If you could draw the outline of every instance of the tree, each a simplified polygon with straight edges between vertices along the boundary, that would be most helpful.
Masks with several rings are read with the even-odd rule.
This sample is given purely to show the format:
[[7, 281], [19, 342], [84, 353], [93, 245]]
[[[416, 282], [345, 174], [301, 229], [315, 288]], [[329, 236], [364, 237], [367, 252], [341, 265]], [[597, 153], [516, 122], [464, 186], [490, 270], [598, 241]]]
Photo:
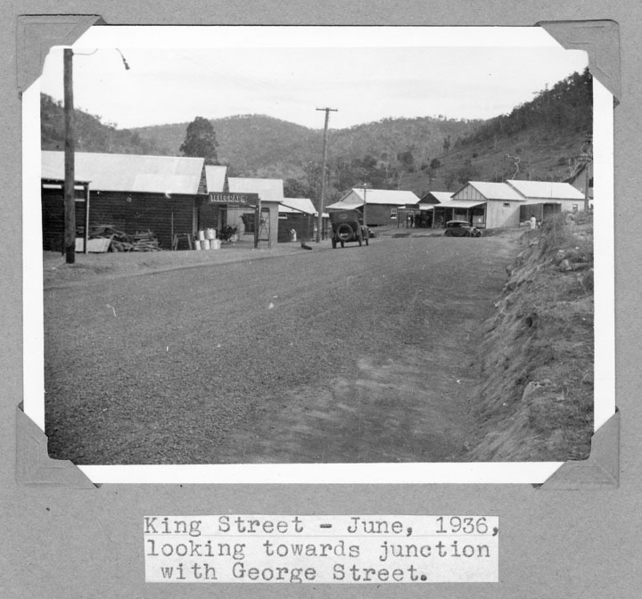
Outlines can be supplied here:
[[210, 165], [218, 164], [216, 136], [210, 121], [202, 117], [196, 117], [187, 127], [185, 140], [180, 147], [180, 150], [184, 156], [193, 157], [201, 157], [205, 159], [205, 164]]
[[436, 158], [434, 158], [430, 163], [430, 168], [436, 171], [437, 170], [441, 167], [441, 162]]
[[310, 196], [309, 187], [303, 182], [297, 179], [293, 178], [288, 178], [284, 183], [284, 197], [291, 198], [306, 198]]
[[410, 148], [407, 151], [399, 153], [396, 157], [406, 171], [411, 172], [415, 172], [415, 159]]

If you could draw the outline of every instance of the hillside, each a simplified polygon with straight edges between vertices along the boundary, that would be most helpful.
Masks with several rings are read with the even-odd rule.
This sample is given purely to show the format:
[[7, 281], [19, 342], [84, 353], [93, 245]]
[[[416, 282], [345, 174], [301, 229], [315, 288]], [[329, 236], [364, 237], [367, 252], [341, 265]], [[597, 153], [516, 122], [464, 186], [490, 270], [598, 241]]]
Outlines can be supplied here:
[[[76, 138], [76, 150], [84, 152], [95, 152], [158, 155], [165, 155], [170, 154], [160, 148], [152, 141], [144, 139], [136, 132], [126, 129], [117, 129], [114, 125], [102, 122], [101, 117], [76, 109], [74, 115]], [[41, 146], [43, 150], [57, 150], [62, 151], [64, 147], [64, 112], [62, 104], [53, 100], [50, 96], [41, 93]]]
[[516, 107], [511, 113], [488, 120], [470, 134], [455, 139], [450, 148], [437, 158], [440, 164], [438, 169], [425, 169], [412, 173], [407, 173], [400, 182], [400, 189], [409, 189], [420, 195], [429, 190], [455, 191], [469, 180], [503, 181], [509, 178], [549, 181], [563, 181], [572, 175], [577, 166], [580, 155], [588, 149], [592, 133], [592, 83], [590, 73], [586, 69], [582, 74], [576, 73], [556, 84], [552, 89], [540, 91], [533, 101]]
[[[308, 161], [314, 159], [315, 141], [321, 139], [319, 132], [291, 123], [263, 115], [241, 115], [220, 119], [210, 120], [214, 129], [218, 145], [218, 158], [220, 163], [228, 165], [234, 173], [243, 176], [275, 177], [286, 178], [300, 173], [304, 164]], [[141, 138], [165, 149], [166, 153], [178, 155], [180, 146], [185, 138], [185, 133], [188, 123], [180, 123], [140, 128], [134, 130]]]

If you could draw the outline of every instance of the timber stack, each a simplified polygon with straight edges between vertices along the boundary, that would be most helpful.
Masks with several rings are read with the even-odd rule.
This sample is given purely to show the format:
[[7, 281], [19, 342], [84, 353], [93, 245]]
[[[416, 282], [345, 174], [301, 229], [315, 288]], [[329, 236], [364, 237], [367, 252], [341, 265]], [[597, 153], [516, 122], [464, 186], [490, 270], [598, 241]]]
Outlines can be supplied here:
[[96, 225], [90, 229], [90, 239], [95, 239], [99, 238], [106, 239], [110, 239], [110, 245], [108, 251], [117, 252], [139, 252], [160, 251], [159, 243], [153, 232], [149, 230], [145, 232], [137, 232], [133, 235], [127, 234], [115, 228], [111, 225]]

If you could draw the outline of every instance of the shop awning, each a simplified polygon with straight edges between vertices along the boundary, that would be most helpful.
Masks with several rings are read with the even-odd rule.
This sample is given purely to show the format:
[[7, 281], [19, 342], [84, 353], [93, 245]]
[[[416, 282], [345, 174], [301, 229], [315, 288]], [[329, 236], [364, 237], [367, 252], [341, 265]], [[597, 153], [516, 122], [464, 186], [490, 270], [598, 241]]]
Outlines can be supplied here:
[[442, 204], [437, 204], [433, 206], [436, 208], [445, 208], [466, 209], [470, 209], [479, 206], [485, 205], [487, 203], [484, 201], [467, 201], [461, 200], [459, 201], [452, 201], [446, 202]]

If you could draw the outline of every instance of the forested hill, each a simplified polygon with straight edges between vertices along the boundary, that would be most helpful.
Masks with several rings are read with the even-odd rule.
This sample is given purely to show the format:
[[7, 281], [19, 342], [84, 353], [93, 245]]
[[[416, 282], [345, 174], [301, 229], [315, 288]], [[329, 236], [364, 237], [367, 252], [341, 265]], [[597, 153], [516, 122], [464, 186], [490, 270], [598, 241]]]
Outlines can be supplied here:
[[510, 113], [488, 120], [469, 134], [453, 139], [449, 147], [438, 159], [438, 167], [405, 173], [399, 184], [402, 189], [411, 189], [420, 195], [429, 189], [454, 191], [470, 180], [503, 181], [510, 178], [550, 181], [564, 181], [574, 173], [591, 147], [593, 110], [592, 78], [587, 68], [583, 73], [575, 73], [547, 89], [539, 91], [533, 100], [515, 107]]
[[[262, 115], [241, 115], [218, 119], [210, 119], [218, 144], [217, 152], [219, 162], [228, 166], [234, 175], [287, 178], [301, 173], [303, 164], [318, 157], [315, 154], [315, 143], [319, 136], [317, 131], [292, 123]], [[185, 134], [188, 123], [179, 123], [134, 129], [141, 137], [164, 149], [170, 154], [180, 155], [179, 149], [185, 138]]]
[[[111, 123], [103, 123], [101, 117], [76, 109], [74, 115], [76, 150], [86, 152], [94, 152], [160, 155], [168, 153], [153, 142], [142, 138], [137, 132], [125, 129], [119, 129]], [[64, 150], [64, 112], [62, 104], [53, 100], [50, 96], [41, 93], [41, 146], [43, 150]]]
[[[243, 115], [211, 120], [219, 144], [218, 153], [219, 162], [229, 165], [232, 171], [243, 176], [276, 177], [301, 177], [310, 164], [318, 162], [322, 155], [323, 133], [322, 129], [312, 129], [263, 115]], [[386, 119], [345, 129], [329, 129], [328, 155], [330, 162], [350, 162], [369, 156], [377, 161], [396, 162], [398, 155], [410, 152], [418, 165], [429, 156], [436, 156], [443, 151], [444, 137], [466, 135], [483, 122], [426, 117], [410, 119]], [[134, 129], [141, 137], [170, 152], [177, 152], [185, 136], [186, 123]]]

